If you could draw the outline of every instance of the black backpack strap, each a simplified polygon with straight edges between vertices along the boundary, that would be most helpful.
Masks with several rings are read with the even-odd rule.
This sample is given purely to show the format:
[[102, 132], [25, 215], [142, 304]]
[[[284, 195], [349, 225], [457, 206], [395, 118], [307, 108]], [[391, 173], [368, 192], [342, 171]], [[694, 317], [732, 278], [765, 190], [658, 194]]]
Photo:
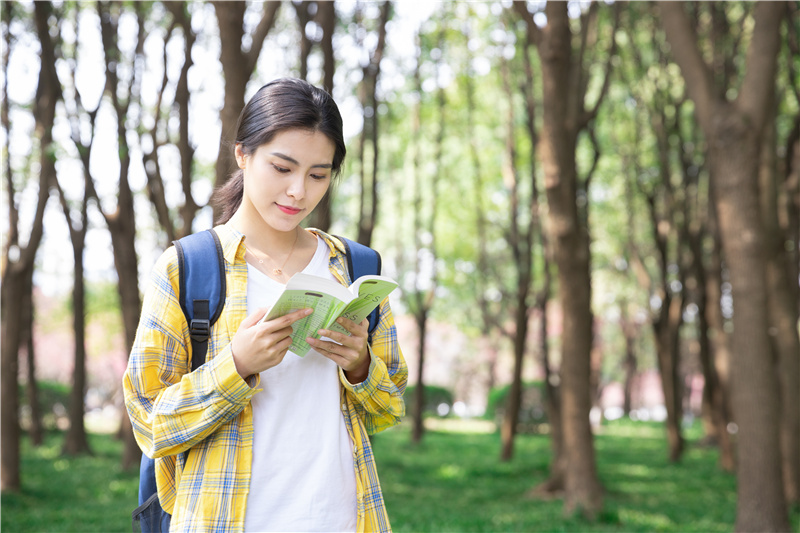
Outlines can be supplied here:
[[[355, 280], [364, 275], [380, 275], [382, 263], [380, 254], [375, 250], [362, 244], [340, 236], [334, 236], [344, 244], [348, 271], [351, 277], [351, 283]], [[377, 326], [379, 318], [379, 308], [377, 308], [368, 315], [370, 340], [373, 333]]]
[[225, 304], [226, 282], [224, 260], [221, 244], [215, 230], [206, 230], [174, 241], [178, 256], [180, 292], [179, 300], [190, 330], [192, 350], [192, 371], [205, 362], [211, 326], [217, 321]]

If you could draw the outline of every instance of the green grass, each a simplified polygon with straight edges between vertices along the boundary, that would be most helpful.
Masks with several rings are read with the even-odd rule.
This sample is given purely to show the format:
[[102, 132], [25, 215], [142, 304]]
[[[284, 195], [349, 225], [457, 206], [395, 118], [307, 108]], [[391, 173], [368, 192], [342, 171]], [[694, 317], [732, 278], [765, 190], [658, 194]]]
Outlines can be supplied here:
[[[428, 431], [422, 444], [416, 448], [409, 444], [409, 433], [403, 428], [391, 430], [374, 438], [374, 448], [387, 507], [394, 529], [399, 532], [561, 531], [580, 532], [725, 532], [732, 531], [736, 514], [736, 477], [720, 471], [717, 466], [718, 451], [692, 445], [699, 437], [696, 430], [688, 431], [688, 448], [680, 464], [669, 464], [663, 428], [656, 424], [620, 422], [605, 426], [596, 439], [598, 473], [605, 490], [603, 510], [596, 521], [590, 522], [577, 517], [563, 517], [561, 499], [542, 500], [530, 496], [531, 489], [547, 479], [551, 444], [546, 436], [520, 436], [515, 443], [515, 458], [507, 463], [499, 463], [500, 437], [496, 434], [458, 434]], [[791, 516], [793, 531], [800, 531], [800, 513], [796, 509]]]
[[138, 471], [122, 472], [121, 467], [122, 444], [110, 435], [89, 435], [93, 455], [73, 458], [62, 457], [63, 433], [49, 432], [42, 447], [32, 448], [27, 438], [23, 438], [21, 467], [22, 489], [18, 494], [3, 494], [0, 527], [4, 533], [27, 532], [92, 532], [131, 531], [130, 513], [137, 506], [138, 490]]
[[[499, 463], [500, 438], [497, 434], [428, 431], [421, 446], [411, 446], [407, 424], [376, 436], [373, 442], [387, 507], [395, 532], [563, 531], [578, 532], [726, 532], [734, 530], [737, 480], [717, 469], [717, 452], [694, 445], [699, 435], [688, 431], [689, 446], [680, 465], [669, 464], [663, 430], [658, 424], [619, 422], [605, 426], [596, 437], [598, 472], [605, 489], [604, 509], [596, 522], [562, 516], [562, 503], [560, 499], [544, 500], [529, 497], [529, 490], [547, 478], [550, 452], [547, 436], [521, 436], [517, 438], [514, 461]], [[92, 457], [66, 458], [60, 456], [63, 434], [49, 433], [45, 445], [35, 450], [24, 439], [22, 468], [23, 486], [21, 493], [2, 495], [2, 532], [130, 531], [130, 512], [136, 505], [138, 471], [120, 471], [121, 444], [108, 435], [91, 435], [91, 445], [95, 453]], [[792, 513], [793, 531], [800, 531], [800, 511]]]

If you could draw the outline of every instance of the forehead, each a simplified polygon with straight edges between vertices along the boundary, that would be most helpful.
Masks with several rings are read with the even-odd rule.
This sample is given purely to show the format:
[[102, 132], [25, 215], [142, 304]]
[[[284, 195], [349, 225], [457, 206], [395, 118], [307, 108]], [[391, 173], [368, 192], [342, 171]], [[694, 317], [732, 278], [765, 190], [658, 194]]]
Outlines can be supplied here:
[[335, 152], [335, 144], [328, 136], [318, 130], [290, 129], [279, 132], [268, 142], [259, 146], [258, 150], [269, 154], [275, 151], [293, 158], [300, 162], [310, 162], [302, 160], [323, 158], [328, 163], [332, 160]]

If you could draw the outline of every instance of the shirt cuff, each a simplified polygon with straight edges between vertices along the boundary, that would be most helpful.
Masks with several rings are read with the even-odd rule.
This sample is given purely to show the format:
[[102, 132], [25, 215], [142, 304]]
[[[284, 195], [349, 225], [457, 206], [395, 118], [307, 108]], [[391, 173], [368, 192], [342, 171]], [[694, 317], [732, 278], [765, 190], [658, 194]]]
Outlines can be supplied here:
[[383, 364], [382, 360], [374, 355], [371, 346], [368, 346], [371, 361], [370, 362], [367, 378], [363, 382], [356, 384], [350, 383], [345, 374], [343, 369], [339, 366], [340, 381], [347, 390], [357, 395], [369, 395], [376, 390], [381, 380], [379, 365]]
[[260, 382], [260, 375], [257, 374], [249, 377], [245, 380], [240, 376], [237, 370], [230, 345], [229, 345], [209, 362], [211, 366], [210, 370], [212, 378], [217, 389], [224, 398], [230, 402], [235, 404], [244, 403], [250, 400], [260, 389], [257, 388]]

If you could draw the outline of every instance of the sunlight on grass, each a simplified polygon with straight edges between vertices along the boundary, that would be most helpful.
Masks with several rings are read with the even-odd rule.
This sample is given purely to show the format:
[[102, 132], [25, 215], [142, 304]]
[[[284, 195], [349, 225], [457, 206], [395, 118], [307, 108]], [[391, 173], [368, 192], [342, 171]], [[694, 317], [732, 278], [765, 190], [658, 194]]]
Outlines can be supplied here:
[[[455, 433], [450, 425], [447, 431], [428, 431], [420, 445], [411, 445], [408, 422], [373, 437], [373, 445], [389, 517], [395, 532], [609, 532], [652, 532], [709, 533], [733, 531], [736, 512], [736, 476], [719, 471], [717, 450], [698, 447], [691, 440], [680, 464], [668, 462], [666, 441], [651, 438], [661, 429], [653, 423], [614, 422], [595, 437], [598, 471], [604, 490], [604, 508], [595, 521], [562, 516], [562, 500], [533, 498], [530, 491], [548, 478], [551, 453], [549, 437], [538, 435], [520, 435], [515, 442], [515, 455], [512, 461], [500, 462], [500, 435], [475, 431]], [[19, 494], [2, 494], [1, 529], [5, 532], [130, 532], [130, 511], [137, 505], [138, 469], [127, 472], [120, 471], [121, 443], [111, 435], [89, 435], [94, 455], [74, 458], [61, 457], [64, 434], [50, 433], [44, 445], [35, 450], [23, 438], [22, 461], [23, 491]], [[792, 511], [792, 530], [800, 531], [800, 509]]]

